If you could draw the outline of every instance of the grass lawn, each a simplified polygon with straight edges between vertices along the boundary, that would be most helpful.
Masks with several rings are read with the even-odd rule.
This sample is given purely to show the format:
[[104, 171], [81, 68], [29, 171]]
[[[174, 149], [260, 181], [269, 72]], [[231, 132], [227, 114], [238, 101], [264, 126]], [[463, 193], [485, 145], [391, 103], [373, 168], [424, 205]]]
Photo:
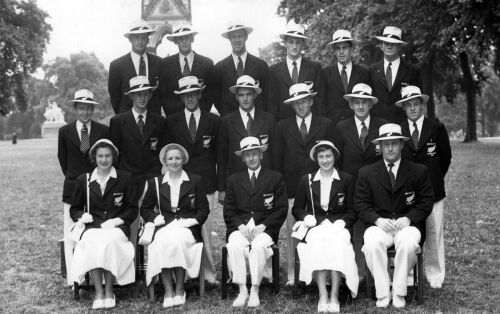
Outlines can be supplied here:
[[[83, 292], [80, 302], [73, 299], [71, 288], [64, 286], [65, 281], [60, 275], [59, 251], [57, 240], [62, 237], [62, 215], [61, 192], [63, 179], [56, 156], [57, 140], [22, 140], [15, 146], [8, 142], [0, 142], [0, 284], [0, 313], [78, 313], [90, 310], [92, 292]], [[448, 196], [445, 201], [446, 280], [442, 290], [432, 290], [426, 285], [424, 304], [419, 306], [407, 298], [407, 307], [402, 312], [390, 307], [385, 310], [376, 310], [374, 302], [365, 298], [363, 289], [355, 301], [342, 306], [342, 313], [356, 312], [465, 313], [500, 312], [500, 185], [499, 181], [500, 157], [500, 143], [479, 143], [471, 144], [453, 143], [453, 160], [447, 179]], [[317, 293], [314, 289], [294, 300], [291, 290], [283, 287], [277, 296], [272, 295], [263, 287], [261, 294], [261, 310], [249, 312], [300, 313], [316, 311]], [[231, 306], [234, 290], [227, 300], [220, 300], [219, 288], [209, 288], [205, 298], [201, 299], [195, 294], [188, 295], [187, 305], [172, 312], [207, 313], [233, 312]], [[124, 289], [118, 291], [118, 303], [114, 313], [150, 313], [163, 311], [161, 303], [149, 301], [141, 290], [135, 288], [136, 296], [130, 297]], [[220, 277], [220, 249], [226, 236], [220, 207], [214, 217], [214, 229], [219, 233], [215, 239], [215, 256]], [[281, 266], [285, 263], [285, 253], [281, 249]], [[281, 269], [281, 282], [285, 283], [285, 273]], [[234, 312], [248, 312], [245, 308]], [[279, 242], [282, 249], [284, 240]]]

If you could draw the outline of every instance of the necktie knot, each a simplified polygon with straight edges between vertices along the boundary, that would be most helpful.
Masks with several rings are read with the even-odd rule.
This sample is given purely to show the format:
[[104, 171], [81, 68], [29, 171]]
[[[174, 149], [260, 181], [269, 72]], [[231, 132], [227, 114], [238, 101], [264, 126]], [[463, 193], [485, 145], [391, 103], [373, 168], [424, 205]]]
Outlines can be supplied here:
[[138, 115], [138, 120], [141, 121], [143, 120], [143, 115]]
[[80, 129], [84, 132], [88, 132], [88, 128], [87, 128], [86, 124], [83, 124], [82, 129]]
[[390, 171], [392, 171], [393, 166], [394, 168], [394, 163], [388, 163], [389, 172]]
[[342, 67], [342, 71], [346, 71], [346, 65], [343, 65]]

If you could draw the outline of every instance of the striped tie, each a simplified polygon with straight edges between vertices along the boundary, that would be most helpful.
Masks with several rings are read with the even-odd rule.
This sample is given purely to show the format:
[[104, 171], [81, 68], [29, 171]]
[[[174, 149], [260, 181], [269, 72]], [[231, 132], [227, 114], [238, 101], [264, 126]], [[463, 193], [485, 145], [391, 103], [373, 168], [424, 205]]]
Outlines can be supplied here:
[[255, 188], [256, 180], [257, 180], [256, 177], [255, 172], [253, 172], [250, 180], [251, 182], [252, 188]]
[[137, 122], [139, 130], [139, 131], [142, 138], [144, 134], [144, 124], [145, 126], [143, 119], [143, 117], [144, 116], [140, 115], [138, 117], [138, 122]]
[[392, 170], [392, 169], [394, 166], [394, 164], [393, 163], [389, 163], [388, 166], [389, 170], [388, 171], [391, 183], [391, 186], [393, 190], [395, 186], [395, 183], [396, 179], [394, 174]]
[[184, 63], [185, 61], [183, 72], [183, 76], [189, 76], [190, 74], [190, 70], [187, 58], [185, 55], [184, 59]]
[[140, 57], [139, 68], [139, 74], [137, 75], [142, 76], [146, 76], [146, 68], [144, 58], [143, 56]]
[[243, 63], [243, 62], [240, 56], [238, 56], [237, 73], [238, 77], [242, 76], [244, 72]]
[[361, 145], [364, 151], [366, 148], [366, 141], [368, 134], [368, 130], [364, 121], [360, 124], [362, 125], [360, 136], [360, 139]]
[[192, 141], [194, 142], [196, 135], [196, 130], [197, 132], [196, 125], [196, 121], [194, 115], [194, 113], [191, 113], [191, 116], [189, 122], [189, 130], [191, 137]]
[[307, 125], [306, 127], [305, 119], [302, 119], [302, 121], [300, 127], [300, 132], [302, 136], [303, 140], [305, 140], [308, 134]]
[[419, 137], [419, 133], [418, 128], [416, 122], [413, 122], [414, 130], [411, 135], [413, 143], [415, 148], [418, 148]]
[[389, 92], [392, 88], [392, 67], [391, 69], [392, 62], [389, 62], [388, 67], [387, 65], [386, 76], [387, 85]]
[[297, 84], [298, 82], [298, 73], [297, 64], [294, 60], [292, 63], [293, 67], [292, 72], [292, 80], [293, 84]]
[[342, 83], [344, 87], [344, 90], [347, 94], [348, 83], [348, 79], [346, 69], [346, 65], [343, 65], [341, 72], [341, 77]]
[[247, 125], [246, 127], [248, 136], [252, 136], [253, 120], [253, 118], [252, 118], [250, 113], [247, 113], [248, 121], [247, 120]]
[[90, 147], [88, 129], [85, 123], [83, 126], [81, 130], [81, 141], [80, 150], [82, 153], [86, 153], [89, 149]]

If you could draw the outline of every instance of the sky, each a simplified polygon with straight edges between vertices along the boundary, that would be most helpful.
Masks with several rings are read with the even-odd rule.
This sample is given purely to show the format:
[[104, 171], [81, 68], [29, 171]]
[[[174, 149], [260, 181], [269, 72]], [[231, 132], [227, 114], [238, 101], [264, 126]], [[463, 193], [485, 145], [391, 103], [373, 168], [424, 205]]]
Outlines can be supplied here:
[[[130, 51], [130, 43], [123, 35], [128, 29], [130, 22], [141, 18], [141, 0], [37, 0], [38, 6], [50, 15], [48, 21], [52, 26], [51, 38], [44, 56], [44, 62], [49, 62], [57, 57], [67, 57], [71, 54], [81, 52], [94, 52], [107, 69], [111, 61]], [[263, 47], [272, 42], [279, 40], [278, 34], [285, 30], [285, 20], [276, 15], [276, 9], [280, 0], [191, 0], [192, 18], [193, 29], [199, 32], [193, 44], [193, 50], [212, 59], [215, 63], [230, 54], [230, 42], [220, 36], [230, 20], [237, 18], [241, 19], [254, 29], [247, 42], [247, 50], [251, 53], [257, 55], [259, 47]], [[165, 39], [158, 49], [158, 55], [162, 57], [177, 52], [176, 46]]]

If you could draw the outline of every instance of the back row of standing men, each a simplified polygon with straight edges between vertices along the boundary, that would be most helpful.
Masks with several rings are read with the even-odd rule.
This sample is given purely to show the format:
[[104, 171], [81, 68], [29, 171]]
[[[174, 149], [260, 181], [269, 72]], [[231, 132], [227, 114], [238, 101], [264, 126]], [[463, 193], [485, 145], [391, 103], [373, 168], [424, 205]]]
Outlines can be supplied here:
[[[386, 122], [401, 123], [405, 135], [414, 139], [414, 145], [405, 145], [405, 157], [428, 165], [432, 179], [436, 204], [440, 204], [440, 215], [435, 223], [438, 235], [437, 245], [427, 240], [439, 256], [425, 273], [432, 286], [439, 287], [444, 279], [444, 252], [442, 240], [442, 200], [445, 196], [443, 179], [451, 159], [448, 137], [443, 125], [423, 117], [422, 112], [426, 99], [420, 92], [420, 76], [417, 68], [400, 59], [401, 30], [394, 27], [386, 27], [382, 36], [377, 37], [382, 43], [384, 60], [367, 69], [351, 62], [353, 46], [356, 42], [348, 31], [340, 30], [334, 33], [332, 43], [337, 63], [324, 69], [318, 64], [301, 56], [307, 37], [301, 27], [295, 25], [282, 35], [287, 49], [287, 60], [269, 67], [264, 61], [246, 52], [245, 43], [252, 29], [241, 22], [232, 22], [222, 36], [231, 41], [232, 54], [214, 66], [211, 60], [193, 52], [190, 48], [196, 33], [188, 27], [180, 27], [166, 37], [178, 45], [180, 53], [163, 59], [145, 52], [149, 34], [153, 32], [143, 20], [133, 24], [125, 36], [131, 41], [132, 51], [110, 64], [109, 90], [113, 107], [117, 115], [110, 120], [109, 136], [120, 152], [118, 168], [131, 172], [137, 190], [142, 191], [146, 179], [159, 175], [161, 167], [158, 157], [159, 150], [167, 143], [177, 142], [187, 149], [190, 159], [184, 170], [202, 175], [205, 190], [212, 210], [216, 189], [222, 204], [227, 176], [247, 168], [235, 154], [243, 137], [254, 136], [270, 148], [264, 153], [263, 166], [276, 169], [283, 174], [287, 185], [290, 210], [293, 204], [298, 181], [303, 174], [315, 171], [318, 165], [308, 159], [308, 153], [317, 140], [333, 139], [341, 154], [338, 166], [356, 177], [358, 169], [380, 159], [380, 149], [370, 142], [377, 137], [379, 127]], [[59, 158], [66, 177], [63, 201], [68, 204], [71, 190], [72, 173], [83, 169], [87, 159], [82, 154], [82, 161], [73, 166], [65, 164], [68, 159], [64, 133], [71, 137], [78, 136], [81, 152], [85, 153], [97, 136], [107, 137], [90, 131], [100, 129], [97, 124], [89, 123], [87, 131], [82, 128], [87, 123], [81, 121], [60, 130]], [[288, 280], [293, 281], [293, 242], [288, 238]], [[362, 231], [355, 228], [354, 238], [359, 253]], [[294, 222], [289, 210], [286, 227], [289, 236]], [[209, 263], [208, 279], [215, 280], [214, 262]], [[401, 98], [408, 100], [421, 101], [408, 107], [402, 105]], [[74, 102], [93, 98], [84, 92], [81, 97], [75, 96]], [[209, 113], [212, 102], [222, 117]], [[203, 233], [204, 240], [209, 242], [210, 233], [206, 229]], [[161, 108], [166, 113], [166, 120], [159, 115]]]

